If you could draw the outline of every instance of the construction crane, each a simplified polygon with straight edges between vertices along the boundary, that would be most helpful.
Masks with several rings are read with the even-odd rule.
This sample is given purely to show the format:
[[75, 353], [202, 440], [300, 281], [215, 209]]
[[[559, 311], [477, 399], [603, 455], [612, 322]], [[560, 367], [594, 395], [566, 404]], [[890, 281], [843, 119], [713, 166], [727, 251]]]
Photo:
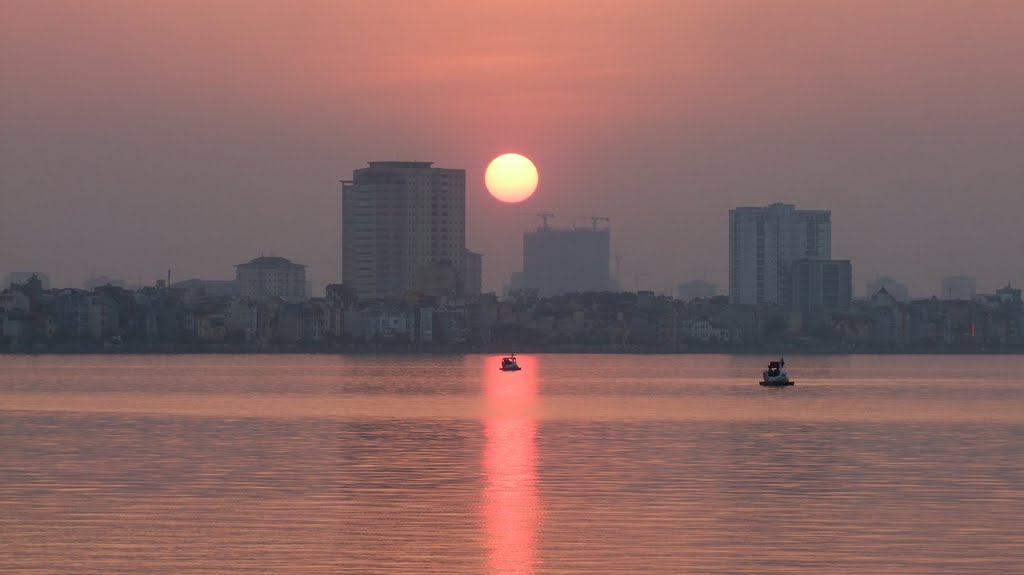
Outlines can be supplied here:
[[540, 230], [546, 230], [551, 229], [547, 221], [556, 217], [556, 215], [552, 213], [522, 213], [519, 215], [529, 215], [539, 217], [541, 218], [543, 223], [541, 227], [537, 228]]

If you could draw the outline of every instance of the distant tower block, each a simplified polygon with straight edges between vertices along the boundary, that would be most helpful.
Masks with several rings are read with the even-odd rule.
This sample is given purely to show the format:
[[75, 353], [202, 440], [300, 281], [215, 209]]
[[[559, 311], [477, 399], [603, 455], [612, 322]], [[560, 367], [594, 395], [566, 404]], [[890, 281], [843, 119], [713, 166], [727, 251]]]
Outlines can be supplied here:
[[589, 228], [556, 229], [545, 226], [523, 235], [523, 287], [537, 289], [541, 297], [564, 293], [591, 291], [607, 291], [610, 287], [610, 229], [598, 229], [596, 225]]
[[729, 293], [731, 302], [741, 304], [767, 304], [790, 305], [792, 264], [799, 260], [831, 260], [831, 212], [826, 210], [796, 210], [795, 205], [776, 203], [766, 207], [739, 207], [729, 211]]

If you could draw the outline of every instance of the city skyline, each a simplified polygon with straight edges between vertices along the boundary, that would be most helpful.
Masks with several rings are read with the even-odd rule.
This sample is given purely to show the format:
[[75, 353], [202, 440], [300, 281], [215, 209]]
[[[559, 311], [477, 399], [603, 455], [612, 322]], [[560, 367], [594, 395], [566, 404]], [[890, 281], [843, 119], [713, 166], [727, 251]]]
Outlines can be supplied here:
[[[454, 1], [402, 7], [321, 2], [253, 9], [232, 1], [210, 6], [155, 2], [140, 4], [42, 2], [3, 5], [0, 26], [0, 123], [5, 135], [0, 142], [0, 275], [34, 269], [48, 274], [56, 285], [77, 285], [94, 274], [150, 283], [171, 269], [176, 278], [227, 278], [238, 259], [273, 252], [307, 264], [316, 292], [341, 278], [337, 181], [371, 160], [428, 160], [466, 170], [466, 243], [484, 257], [484, 291], [499, 291], [522, 259], [520, 236], [537, 222], [522, 212], [611, 217], [624, 287], [639, 273], [659, 292], [700, 277], [727, 287], [727, 233], [723, 214], [734, 206], [789, 203], [834, 213], [834, 254], [853, 261], [856, 291], [880, 276], [894, 276], [917, 297], [939, 292], [942, 278], [962, 274], [976, 277], [978, 292], [1024, 283], [1019, 215], [1024, 208], [1024, 169], [1016, 157], [1024, 136], [1024, 80], [1014, 66], [1024, 52], [1024, 7], [906, 1], [879, 7], [853, 3], [785, 2], [771, 5], [651, 1], [640, 11], [629, 5], [525, 2], [514, 13]], [[538, 191], [521, 205], [501, 205], [484, 190], [483, 171], [491, 159], [504, 152], [519, 152], [533, 159], [541, 173]], [[376, 42], [385, 15], [389, 42]]]
[[[997, 289], [1019, 285], [1010, 279], [1003, 282], [982, 277], [982, 285], [990, 287], [976, 288], [978, 278], [970, 275], [954, 273], [940, 276], [940, 286], [930, 292], [928, 287], [914, 291], [913, 299], [933, 297], [941, 299], [969, 299], [975, 293], [994, 293]], [[97, 274], [94, 269], [81, 283], [58, 284], [57, 288], [93, 287], [110, 283], [120, 286], [150, 286], [165, 280], [164, 276], [157, 275], [143, 279], [141, 275], [136, 282], [118, 275]], [[855, 298], [868, 298], [884, 284], [889, 283], [890, 293], [895, 285], [898, 294], [907, 289], [905, 283], [892, 284], [901, 278], [888, 275], [877, 274], [864, 280], [866, 286], [863, 292], [859, 291], [853, 280], [851, 295]], [[645, 284], [651, 274], [647, 272], [634, 272], [635, 285], [633, 290], [625, 274], [620, 273], [618, 262], [610, 259], [609, 282], [610, 287], [618, 286], [618, 291], [640, 291], [640, 278], [644, 278]], [[576, 224], [561, 228], [547, 225], [557, 215], [549, 213], [528, 214], [519, 213], [533, 217], [542, 217], [543, 225], [539, 228], [526, 228], [521, 235], [524, 240], [533, 235], [541, 228], [564, 232], [590, 229]], [[31, 275], [41, 277], [49, 286], [50, 274], [40, 269], [5, 270], [3, 276], [7, 284], [26, 281]], [[706, 283], [706, 276], [701, 278], [685, 277], [672, 284], [656, 287], [645, 286], [643, 290], [672, 296], [685, 284], [697, 282]], [[729, 210], [730, 223], [737, 213], [748, 214], [772, 210], [778, 207], [792, 209], [793, 205], [778, 203], [763, 207], [738, 206]], [[824, 215], [828, 228], [827, 232], [825, 258], [831, 253], [831, 210], [795, 210], [794, 215], [804, 213], [814, 216]], [[509, 278], [495, 289], [485, 290], [480, 286], [472, 293], [491, 292], [499, 294], [516, 287], [515, 277], [523, 275], [523, 270], [512, 270]], [[199, 277], [195, 275], [172, 276], [172, 270], [167, 269], [165, 278], [177, 282], [214, 281], [228, 281], [216, 275], [209, 277]], [[430, 165], [434, 162], [406, 161], [369, 161], [371, 165]], [[480, 271], [482, 255], [463, 247], [464, 257], [476, 258], [475, 270]], [[596, 226], [599, 220], [610, 221], [610, 218], [589, 216], [570, 216], [574, 221], [591, 220], [591, 226]], [[956, 288], [956, 297], [950, 297], [949, 281], [961, 284], [969, 281], [970, 288]], [[256, 259], [286, 259], [272, 251], [268, 253], [260, 252]], [[447, 168], [439, 170], [459, 173], [461, 185], [466, 170], [455, 168]], [[328, 280], [318, 288], [320, 294], [328, 284], [345, 282], [343, 277], [335, 281]], [[309, 280], [307, 289], [316, 292], [313, 282]], [[344, 186], [353, 184], [353, 180], [340, 180]], [[731, 291], [731, 282], [725, 282], [726, 291]], [[345, 252], [343, 237], [340, 251]], [[617, 254], [614, 259], [620, 259], [622, 254]], [[857, 278], [857, 274], [853, 272], [852, 277]], [[353, 170], [358, 172], [367, 168]], [[601, 231], [609, 232], [608, 228]], [[736, 256], [730, 255], [730, 260]]]

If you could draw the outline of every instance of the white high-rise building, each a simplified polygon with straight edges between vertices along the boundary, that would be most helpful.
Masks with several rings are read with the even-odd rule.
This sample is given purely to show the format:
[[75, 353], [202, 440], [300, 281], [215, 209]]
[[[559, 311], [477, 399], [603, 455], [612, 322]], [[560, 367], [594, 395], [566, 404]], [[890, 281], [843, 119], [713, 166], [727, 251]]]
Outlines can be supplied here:
[[789, 305], [794, 261], [803, 260], [831, 260], [831, 212], [827, 210], [797, 210], [794, 205], [776, 203], [766, 207], [741, 207], [730, 210], [729, 241], [729, 290], [731, 302], [742, 304], [770, 304]]
[[407, 291], [417, 291], [422, 277], [444, 277], [438, 273], [424, 274], [424, 269], [448, 265], [454, 270], [452, 291], [463, 289], [461, 276], [465, 269], [465, 170], [434, 168], [431, 162], [369, 161], [369, 167], [354, 170], [352, 180], [342, 181], [342, 281], [355, 290], [361, 299], [398, 299]]

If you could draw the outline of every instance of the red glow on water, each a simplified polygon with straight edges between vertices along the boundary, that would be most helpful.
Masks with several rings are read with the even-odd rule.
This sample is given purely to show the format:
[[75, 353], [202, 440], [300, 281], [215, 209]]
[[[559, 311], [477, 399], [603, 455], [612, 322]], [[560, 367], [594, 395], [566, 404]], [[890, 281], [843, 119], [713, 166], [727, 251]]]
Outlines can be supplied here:
[[486, 400], [491, 413], [485, 420], [485, 445], [483, 459], [485, 486], [483, 492], [483, 517], [487, 539], [487, 573], [506, 574], [534, 574], [537, 562], [536, 553], [541, 503], [537, 485], [537, 449], [535, 441], [536, 423], [532, 411], [537, 395], [536, 374], [534, 362], [520, 360], [523, 370], [516, 372], [501, 372], [498, 367], [501, 358], [489, 358], [486, 379]]

